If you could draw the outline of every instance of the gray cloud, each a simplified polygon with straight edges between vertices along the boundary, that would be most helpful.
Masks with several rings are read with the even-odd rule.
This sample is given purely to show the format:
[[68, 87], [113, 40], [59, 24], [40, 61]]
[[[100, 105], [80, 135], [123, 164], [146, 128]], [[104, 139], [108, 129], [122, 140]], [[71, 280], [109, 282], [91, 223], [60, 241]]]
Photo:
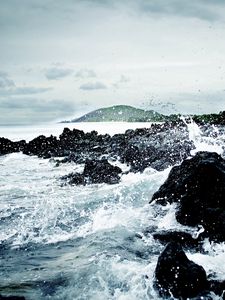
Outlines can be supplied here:
[[[210, 93], [223, 88], [225, 64], [224, 56], [225, 48], [225, 43], [223, 38], [225, 34], [225, 0], [75, 0], [47, 0], [43, 1], [33, 0], [9, 0], [0, 2], [0, 32], [1, 36], [0, 53], [0, 63], [2, 70], [9, 72], [10, 76], [0, 71], [0, 96], [8, 99], [16, 107], [11, 106], [11, 114], [20, 116], [22, 123], [22, 102], [13, 101], [7, 98], [15, 98], [21, 101], [23, 97], [31, 100], [23, 107], [25, 120], [27, 111], [36, 121], [39, 117], [33, 114], [32, 106], [34, 101], [36, 107], [44, 108], [39, 102], [44, 100], [31, 99], [31, 95], [39, 96], [47, 102], [49, 98], [49, 88], [43, 87], [43, 76], [49, 80], [54, 88], [51, 93], [51, 97], [65, 99], [61, 102], [67, 104], [67, 98], [75, 102], [78, 110], [83, 100], [88, 103], [85, 109], [90, 110], [90, 104], [96, 107], [121, 103], [134, 104], [138, 103], [138, 99], [145, 99], [149, 95], [157, 95], [158, 107], [165, 110], [173, 109], [172, 105], [167, 105], [168, 101], [177, 104], [177, 111], [195, 110], [197, 106], [194, 102], [199, 103], [208, 111], [215, 108], [220, 109], [223, 105], [223, 100], [219, 101]], [[205, 100], [192, 94], [199, 89], [209, 92], [209, 97]], [[126, 78], [119, 78], [119, 74], [127, 74], [133, 84], [129, 84]], [[182, 92], [188, 92], [189, 96], [176, 96]], [[67, 77], [71, 76], [61, 84], [56, 81]], [[216, 105], [209, 104], [211, 99], [215, 100]], [[77, 89], [74, 88], [74, 81], [79, 84]], [[20, 82], [17, 87], [14, 79]], [[49, 110], [50, 104], [45, 103]], [[52, 119], [51, 112], [48, 120]], [[51, 62], [63, 62], [55, 64]]]
[[94, 71], [90, 69], [82, 69], [78, 71], [77, 71], [75, 75], [75, 77], [82, 78], [93, 78], [97, 77], [96, 73]]
[[129, 82], [130, 80], [130, 78], [124, 75], [121, 75], [119, 80], [114, 83], [113, 84], [114, 89], [115, 88], [119, 88], [124, 84]]
[[0, 99], [1, 123], [4, 124], [30, 123], [35, 122], [42, 122], [54, 120], [61, 120], [67, 117], [72, 115], [75, 110], [73, 102], [58, 99], [54, 100], [44, 100], [33, 98], [27, 98], [10, 97], [8, 98]]
[[190, 114], [199, 113], [199, 114], [206, 113], [217, 113], [220, 111], [224, 111], [225, 109], [225, 91], [206, 92], [202, 92], [200, 91], [197, 93], [181, 93], [177, 95], [174, 95], [174, 101], [176, 102], [178, 110], [183, 112], [192, 113]]
[[73, 70], [64, 68], [57, 67], [53, 67], [51, 68], [50, 68], [45, 71], [45, 75], [48, 80], [56, 80], [64, 78], [72, 74]]
[[9, 78], [8, 74], [4, 72], [0, 72], [0, 88], [4, 88], [11, 87], [15, 86], [15, 85], [14, 81]]
[[28, 95], [44, 93], [48, 91], [52, 90], [52, 88], [46, 88], [28, 87], [14, 87], [12, 88], [7, 88], [9, 89], [4, 88], [0, 88], [0, 96], [4, 96], [17, 95]]
[[87, 82], [89, 83], [82, 84], [80, 87], [81, 90], [91, 91], [94, 90], [106, 89], [107, 87], [104, 83], [100, 82]]
[[[194, 1], [178, 0], [164, 1], [166, 0], [150, 0], [152, 1], [144, 0], [140, 0], [136, 3], [138, 3], [138, 7], [141, 12], [148, 14], [148, 13], [160, 15], [175, 15], [185, 17], [192, 17], [208, 21], [213, 21], [217, 20], [221, 18], [219, 11], [210, 5], [213, 1], [198, 0]], [[224, 5], [224, 1], [215, 1], [218, 3]]]

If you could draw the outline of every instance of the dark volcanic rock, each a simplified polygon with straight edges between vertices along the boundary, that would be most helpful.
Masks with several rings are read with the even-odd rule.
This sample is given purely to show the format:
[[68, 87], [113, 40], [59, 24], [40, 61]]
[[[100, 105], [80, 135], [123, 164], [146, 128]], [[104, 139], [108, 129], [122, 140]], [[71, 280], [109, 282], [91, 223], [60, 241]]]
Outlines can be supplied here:
[[84, 170], [82, 174], [78, 173], [73, 173], [66, 176], [62, 177], [62, 179], [67, 180], [69, 184], [72, 184], [79, 185], [103, 183], [112, 184], [118, 183], [120, 181], [120, 177], [119, 175], [122, 171], [119, 167], [111, 165], [106, 159], [101, 159], [103, 160], [86, 160]]
[[21, 296], [6, 296], [0, 295], [0, 300], [25, 300], [25, 297]]
[[62, 148], [65, 149], [73, 151], [76, 150], [76, 149], [84, 140], [85, 133], [83, 131], [75, 129], [71, 130], [68, 128], [64, 128], [63, 132], [59, 137], [59, 141]]
[[225, 281], [209, 280], [210, 290], [211, 292], [212, 290], [215, 294], [220, 296], [222, 298], [220, 299], [225, 299], [225, 292], [224, 294], [225, 288]]
[[189, 139], [187, 128], [183, 122], [170, 122], [172, 123], [154, 124], [149, 128], [142, 128], [134, 130], [127, 130], [125, 134], [115, 134], [112, 138], [109, 134], [99, 135], [96, 131], [86, 132], [76, 129], [71, 130], [65, 127], [58, 140], [55, 136], [46, 137], [42, 135], [34, 139], [28, 143], [24, 141], [14, 143], [6, 139], [0, 139], [0, 154], [4, 154], [22, 150], [24, 154], [31, 155], [36, 155], [43, 158], [62, 157], [65, 159], [57, 161], [57, 165], [68, 162], [85, 163], [86, 159], [93, 160], [99, 160], [103, 158], [118, 159], [123, 163], [127, 163], [131, 167], [129, 171], [136, 172], [142, 172], [145, 168], [150, 166], [158, 170], [162, 170], [181, 161], [190, 155], [190, 150], [194, 147], [192, 142]]
[[23, 140], [15, 142], [12, 142], [11, 140], [4, 138], [0, 138], [0, 155], [3, 155], [15, 152], [23, 151], [25, 147], [27, 141]]
[[58, 142], [57, 138], [51, 135], [50, 137], [45, 137], [44, 135], [40, 135], [42, 136], [39, 136], [28, 143], [27, 144], [23, 152], [28, 155], [37, 155], [41, 157], [48, 158], [49, 158], [52, 156], [57, 156]]
[[67, 175], [66, 175], [60, 178], [63, 180], [64, 180], [68, 181], [66, 182], [72, 185], [84, 185], [86, 184], [84, 175], [79, 173], [71, 173]]
[[171, 242], [166, 247], [158, 259], [158, 260], [155, 272], [155, 286], [159, 292], [160, 296], [168, 296], [172, 293], [173, 297], [179, 298], [186, 299], [190, 297], [195, 297], [207, 291], [209, 285], [207, 281], [206, 274], [205, 270], [200, 266], [189, 260], [179, 244]]
[[118, 183], [120, 179], [119, 175], [122, 171], [119, 167], [111, 165], [106, 159], [102, 159], [104, 160], [95, 161], [89, 160], [86, 161], [83, 174], [87, 180], [88, 183], [110, 183], [108, 184]]
[[169, 242], [174, 242], [178, 243], [184, 247], [189, 248], [199, 248], [201, 239], [200, 237], [198, 238], [193, 238], [191, 234], [186, 232], [178, 231], [164, 231], [160, 232], [157, 232], [153, 233], [153, 237], [161, 242], [161, 243], [166, 244]]
[[145, 168], [151, 166], [153, 162], [163, 157], [164, 153], [165, 152], [159, 151], [157, 151], [154, 147], [150, 146], [147, 146], [142, 149], [135, 145], [129, 145], [125, 150], [123, 154], [123, 160], [131, 166], [131, 171], [135, 172], [140, 171], [140, 172], [144, 171]]
[[170, 123], [166, 123], [162, 124], [155, 124], [148, 128], [137, 129], [134, 131], [127, 131], [123, 139], [124, 142], [123, 147], [124, 151], [119, 154], [122, 162], [128, 163], [131, 167], [131, 171], [135, 172], [140, 171], [142, 172], [145, 168], [150, 166], [158, 170], [162, 170], [174, 164], [179, 163], [190, 155], [190, 151], [194, 148], [194, 144], [190, 141], [186, 125], [183, 123], [178, 123], [174, 124]]
[[176, 202], [180, 202], [177, 210], [176, 217], [179, 222], [185, 225], [195, 226], [201, 224], [205, 229], [204, 235], [209, 237], [214, 240], [225, 241], [225, 161], [222, 157], [215, 153], [203, 152], [199, 152], [192, 159], [184, 161], [180, 166], [177, 166], [172, 169], [167, 180], [153, 196], [152, 201], [155, 200], [161, 204]]

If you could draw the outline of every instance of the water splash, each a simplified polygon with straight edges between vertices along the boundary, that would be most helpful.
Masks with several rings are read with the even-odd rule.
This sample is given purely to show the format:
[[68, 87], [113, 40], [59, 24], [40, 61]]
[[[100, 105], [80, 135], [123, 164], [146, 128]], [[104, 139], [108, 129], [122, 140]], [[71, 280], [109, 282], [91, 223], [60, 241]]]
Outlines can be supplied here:
[[[203, 228], [188, 228], [177, 223], [175, 216], [176, 208], [174, 204], [163, 207], [148, 204], [153, 194], [168, 176], [170, 168], [160, 173], [148, 167], [143, 173], [123, 175], [120, 184], [109, 186], [104, 184], [82, 187], [61, 186], [58, 181], [61, 176], [77, 170], [77, 166], [72, 164], [63, 164], [55, 169], [54, 163], [34, 157], [29, 157], [18, 153], [0, 157], [1, 170], [0, 177], [0, 237], [4, 255], [2, 270], [4, 279], [0, 287], [20, 286], [25, 296], [31, 293], [30, 299], [83, 299], [137, 300], [159, 299], [153, 288], [154, 272], [158, 256], [164, 247], [158, 242], [153, 239], [151, 230], [182, 230], [198, 236]], [[224, 137], [224, 129], [214, 126], [206, 128], [200, 127], [192, 121], [184, 120], [187, 126], [190, 140], [192, 140], [196, 148], [192, 153], [199, 151], [217, 151], [220, 155], [223, 151]], [[224, 244], [212, 244], [205, 240], [205, 254], [198, 254], [188, 253], [189, 258], [204, 266], [208, 274], [213, 274], [214, 278], [224, 279], [225, 267], [220, 261], [224, 261]], [[54, 286], [57, 277], [66, 278], [67, 283]], [[28, 293], [24, 286], [29, 286]], [[220, 299], [214, 295], [213, 299]], [[44, 281], [48, 282], [47, 288]], [[4, 244], [8, 250], [4, 250]]]
[[220, 156], [224, 154], [224, 143], [225, 133], [224, 128], [220, 131], [217, 126], [211, 125], [206, 125], [205, 128], [201, 128], [200, 126], [195, 123], [191, 117], [188, 118], [188, 121], [185, 117], [181, 117], [181, 119], [186, 125], [188, 130], [190, 142], [191, 141], [194, 143], [195, 149], [191, 151], [191, 155], [195, 155], [198, 151], [217, 152]]

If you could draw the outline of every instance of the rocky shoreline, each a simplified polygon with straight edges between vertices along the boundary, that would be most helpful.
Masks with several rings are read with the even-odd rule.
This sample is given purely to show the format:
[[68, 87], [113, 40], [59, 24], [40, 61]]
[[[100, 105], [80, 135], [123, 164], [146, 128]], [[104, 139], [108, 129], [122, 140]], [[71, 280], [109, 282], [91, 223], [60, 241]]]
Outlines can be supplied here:
[[[202, 241], [207, 238], [214, 242], [225, 242], [225, 161], [218, 153], [200, 152], [190, 159], [191, 151], [195, 149], [194, 142], [190, 140], [187, 125], [183, 121], [151, 125], [149, 129], [126, 130], [125, 134], [107, 135], [100, 135], [95, 131], [88, 133], [75, 129], [71, 130], [66, 127], [58, 138], [53, 136], [48, 137], [40, 136], [29, 142], [23, 141], [13, 142], [5, 138], [0, 138], [0, 155], [7, 154], [20, 151], [27, 155], [36, 155], [41, 158], [54, 160], [56, 166], [65, 163], [84, 164], [84, 169], [82, 173], [71, 173], [60, 179], [67, 184], [81, 185], [101, 183], [114, 184], [118, 183], [123, 173], [119, 167], [113, 165], [113, 161], [118, 161], [129, 166], [129, 172], [143, 172], [148, 166], [160, 171], [173, 166], [166, 181], [153, 196], [150, 202], [155, 205], [165, 205], [169, 203], [177, 203], [176, 220], [183, 225], [197, 226], [201, 229], [198, 236], [194, 238], [186, 232], [174, 231], [169, 231], [158, 233], [153, 233], [153, 237], [167, 246], [159, 257], [155, 272], [155, 281], [154, 285], [162, 298], [174, 297], [181, 299], [197, 297], [196, 299], [212, 299], [209, 292], [213, 292], [224, 299], [225, 282], [221, 282], [207, 278], [205, 270], [201, 267], [188, 259], [183, 249], [190, 251], [201, 251]], [[0, 295], [0, 299], [23, 299], [25, 298], [5, 297]], [[208, 126], [203, 126], [202, 130], [209, 131]]]
[[186, 233], [178, 232], [167, 232], [162, 235], [155, 235], [155, 238], [162, 239], [168, 243], [165, 249], [159, 257], [155, 273], [155, 285], [159, 291], [160, 295], [168, 297], [170, 293], [175, 297], [181, 299], [185, 299], [193, 297], [204, 297], [198, 299], [210, 299], [210, 290], [225, 299], [223, 292], [225, 288], [225, 282], [212, 281], [206, 277], [205, 270], [200, 266], [189, 260], [182, 249], [182, 245], [190, 250], [190, 245], [196, 248], [201, 246], [203, 239], [207, 238], [213, 242], [225, 242], [225, 161], [221, 156], [216, 153], [204, 152], [198, 152], [193, 158], [183, 161], [181, 165], [173, 167], [166, 181], [153, 196], [151, 202], [155, 202], [159, 205], [176, 202], [178, 203], [176, 214], [176, 218], [179, 223], [190, 226], [200, 226], [203, 228], [195, 239]]
[[22, 152], [27, 155], [36, 155], [42, 158], [51, 158], [62, 157], [65, 159], [57, 161], [59, 163], [74, 162], [79, 164], [85, 163], [86, 159], [93, 160], [100, 160], [103, 158], [114, 160], [118, 160], [129, 165], [132, 172], [137, 172], [142, 171], [147, 167], [151, 166], [157, 170], [162, 170], [170, 166], [181, 162], [190, 155], [190, 151], [194, 148], [193, 142], [189, 140], [187, 127], [185, 123], [181, 121], [177, 122], [158, 124], [154, 124], [149, 128], [144, 128], [133, 130], [128, 130], [123, 134], [116, 134], [112, 136], [107, 134], [101, 135], [94, 131], [86, 133], [80, 130], [64, 128], [63, 132], [58, 138], [54, 136], [46, 137], [42, 135], [29, 142], [23, 140], [14, 142], [2, 137], [0, 139], [0, 155], [16, 152]]

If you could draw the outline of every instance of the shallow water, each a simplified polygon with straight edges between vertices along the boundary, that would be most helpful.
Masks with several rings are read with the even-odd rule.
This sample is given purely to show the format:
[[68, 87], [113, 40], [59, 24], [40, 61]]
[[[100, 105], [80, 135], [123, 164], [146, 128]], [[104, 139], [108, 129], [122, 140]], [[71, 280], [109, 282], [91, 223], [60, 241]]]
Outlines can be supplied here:
[[[153, 194], [168, 176], [170, 168], [161, 172], [148, 168], [141, 174], [128, 174], [123, 176], [119, 184], [109, 186], [105, 184], [80, 187], [63, 186], [59, 178], [73, 170], [81, 170], [82, 166], [71, 164], [63, 164], [58, 167], [52, 161], [26, 156], [18, 152], [0, 157], [0, 246], [1, 270], [0, 294], [24, 295], [28, 299], [94, 299], [98, 300], [105, 299], [125, 300], [146, 299], [159, 299], [152, 286], [158, 256], [164, 247], [152, 238], [152, 233], [158, 230], [174, 228], [183, 228], [196, 235], [198, 228], [181, 227], [175, 220], [175, 205], [169, 205], [162, 207], [152, 204], [148, 204]], [[225, 279], [225, 244], [211, 244], [206, 240], [204, 245], [206, 254], [192, 253], [187, 253], [188, 257], [204, 266], [208, 274], [216, 278]], [[202, 131], [196, 131], [196, 124], [192, 123], [189, 125], [189, 136], [194, 142], [198, 150], [216, 151], [223, 154], [224, 136], [223, 130], [216, 137], [212, 132], [206, 137]], [[37, 127], [35, 132], [39, 132], [43, 129]]]

